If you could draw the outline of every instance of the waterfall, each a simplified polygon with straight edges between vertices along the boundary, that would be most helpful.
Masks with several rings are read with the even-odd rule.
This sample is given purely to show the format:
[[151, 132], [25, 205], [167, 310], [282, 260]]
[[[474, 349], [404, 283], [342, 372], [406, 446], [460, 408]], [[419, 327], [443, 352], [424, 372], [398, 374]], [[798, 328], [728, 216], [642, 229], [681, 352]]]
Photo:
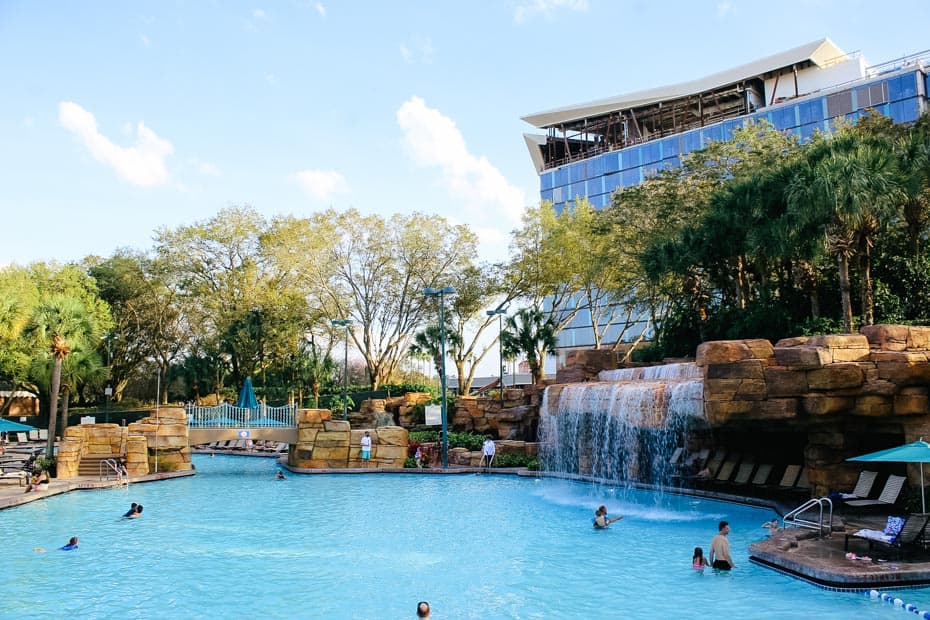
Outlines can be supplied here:
[[691, 429], [705, 425], [703, 409], [703, 381], [701, 371], [692, 362], [660, 366], [602, 371], [597, 382], [549, 386], [544, 392], [540, 410], [540, 456], [546, 471], [585, 475], [614, 482], [639, 481], [670, 484], [674, 468], [667, 463], [672, 453]]

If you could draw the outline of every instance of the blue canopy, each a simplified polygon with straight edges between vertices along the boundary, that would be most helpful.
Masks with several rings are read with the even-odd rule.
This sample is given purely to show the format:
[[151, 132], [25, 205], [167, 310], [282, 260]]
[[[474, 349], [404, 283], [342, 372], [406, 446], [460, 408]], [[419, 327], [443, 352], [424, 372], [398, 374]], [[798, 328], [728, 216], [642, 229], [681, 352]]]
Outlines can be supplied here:
[[254, 391], [251, 378], [247, 377], [244, 382], [237, 401], [236, 406], [240, 408], [254, 409], [258, 408], [258, 403]]
[[849, 461], [872, 462], [899, 462], [920, 463], [920, 480], [922, 499], [922, 510], [926, 513], [926, 506], [923, 469], [923, 463], [930, 462], [930, 443], [925, 442], [922, 437], [918, 441], [892, 448], [847, 459]]
[[7, 432], [25, 432], [37, 430], [36, 427], [12, 421], [5, 418], [0, 418], [0, 431]]

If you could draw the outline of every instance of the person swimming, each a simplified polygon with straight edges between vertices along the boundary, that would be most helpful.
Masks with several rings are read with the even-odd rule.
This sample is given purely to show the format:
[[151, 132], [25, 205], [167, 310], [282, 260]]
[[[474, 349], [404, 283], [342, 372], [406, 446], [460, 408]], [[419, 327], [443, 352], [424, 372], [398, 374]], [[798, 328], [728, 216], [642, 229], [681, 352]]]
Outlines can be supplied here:
[[[69, 540], [67, 544], [57, 549], [59, 550], [64, 551], [70, 551], [78, 549], [78, 544], [79, 540], [77, 536], [72, 536]], [[47, 553], [47, 550], [41, 547], [35, 547], [32, 551], [39, 553]]]
[[286, 477], [283, 472], [283, 471], [279, 469], [275, 475], [275, 479], [279, 480], [283, 480], [287, 478]]
[[135, 512], [138, 505], [137, 503], [133, 502], [132, 501], [130, 509], [127, 512], [122, 515], [123, 518], [130, 518]]
[[610, 524], [623, 519], [623, 515], [620, 515], [614, 518], [609, 518], [607, 514], [607, 509], [605, 505], [602, 505], [596, 509], [593, 526], [597, 529], [606, 529]]

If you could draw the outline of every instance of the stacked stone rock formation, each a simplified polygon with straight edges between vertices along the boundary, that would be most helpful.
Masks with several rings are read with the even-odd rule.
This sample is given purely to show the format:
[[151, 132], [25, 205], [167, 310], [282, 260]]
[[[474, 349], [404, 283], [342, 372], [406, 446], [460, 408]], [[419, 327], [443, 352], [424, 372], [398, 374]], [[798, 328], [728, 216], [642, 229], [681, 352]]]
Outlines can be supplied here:
[[[150, 471], [150, 458], [155, 458], [150, 453], [149, 439], [153, 440], [152, 448], [154, 451], [154, 428], [149, 438], [132, 425], [125, 427], [114, 424], [91, 424], [68, 427], [58, 449], [57, 460], [57, 477], [63, 479], [77, 476], [81, 458], [86, 455], [124, 458], [128, 476], [133, 477], [147, 475]], [[172, 471], [190, 468], [189, 451], [185, 450], [187, 455], [187, 466], [177, 465], [172, 458], [164, 460], [160, 459], [160, 471]], [[167, 446], [178, 441], [175, 437], [162, 436], [163, 431], [173, 432], [170, 426], [159, 425], [159, 443]], [[183, 430], [184, 445], [186, 450], [187, 431], [185, 426]], [[178, 453], [174, 450], [168, 450], [165, 454]]]
[[[360, 457], [360, 441], [366, 429], [352, 430], [349, 421], [333, 420], [330, 410], [314, 409], [300, 410], [297, 417], [298, 429], [298, 442], [288, 453], [288, 463], [291, 467], [314, 469], [357, 467], [367, 466]], [[408, 432], [400, 427], [386, 426], [368, 430], [372, 439], [372, 457], [367, 467], [402, 467], [407, 454]]]
[[147, 444], [147, 459], [150, 472], [154, 471], [165, 472], [191, 470], [191, 455], [188, 438], [188, 430], [185, 410], [180, 407], [159, 408], [157, 415], [153, 414], [129, 425], [128, 430], [130, 436], [143, 436]]

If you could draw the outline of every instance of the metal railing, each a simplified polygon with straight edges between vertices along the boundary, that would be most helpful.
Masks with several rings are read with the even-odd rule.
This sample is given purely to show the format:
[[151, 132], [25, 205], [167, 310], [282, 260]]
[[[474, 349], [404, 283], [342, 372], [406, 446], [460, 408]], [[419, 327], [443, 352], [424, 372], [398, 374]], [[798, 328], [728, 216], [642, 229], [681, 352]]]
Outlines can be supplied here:
[[[832, 533], [833, 513], [833, 505], [831, 500], [827, 497], [813, 498], [786, 514], [783, 520], [785, 527], [792, 526], [801, 527], [818, 531], [818, 536], [823, 539], [825, 527], [828, 533]], [[814, 521], [809, 518], [803, 518], [801, 515], [813, 509], [819, 509], [818, 520]], [[828, 508], [825, 522], [824, 507]]]
[[116, 459], [102, 459], [98, 465], [98, 477], [102, 480], [109, 480], [112, 473], [117, 481], [122, 481], [122, 469], [119, 463]]
[[270, 407], [263, 405], [253, 408], [244, 408], [225, 403], [213, 407], [198, 406], [188, 402], [185, 406], [188, 424], [191, 428], [245, 428], [296, 427], [296, 421], [297, 405], [286, 405], [279, 407]]

